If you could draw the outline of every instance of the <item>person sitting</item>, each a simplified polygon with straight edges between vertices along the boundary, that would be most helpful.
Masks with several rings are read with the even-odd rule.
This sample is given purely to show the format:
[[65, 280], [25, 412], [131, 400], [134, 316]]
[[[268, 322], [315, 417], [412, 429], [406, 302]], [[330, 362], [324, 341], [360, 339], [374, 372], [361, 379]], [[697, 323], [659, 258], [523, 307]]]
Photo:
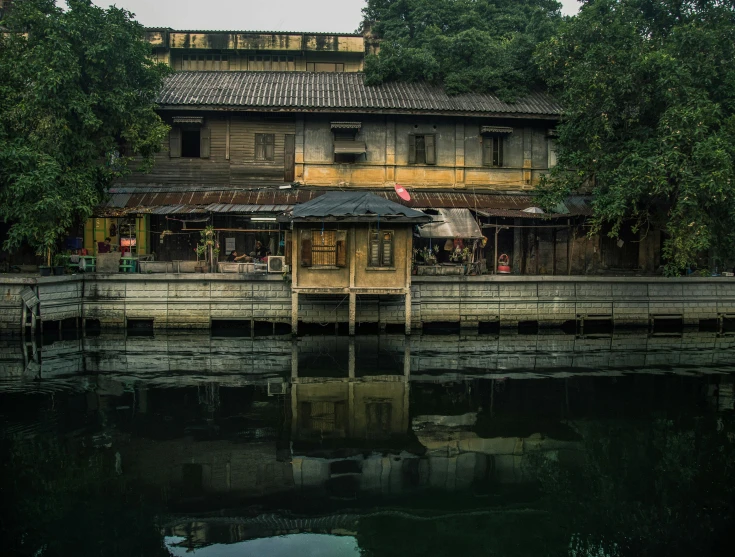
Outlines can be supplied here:
[[229, 262], [237, 262], [243, 260], [248, 261], [249, 257], [245, 254], [238, 256], [237, 252], [238, 251], [234, 250], [228, 255], [227, 260]]
[[105, 238], [104, 242], [98, 242], [98, 253], [110, 253], [111, 251], [111, 239], [112, 238], [109, 237]]
[[266, 258], [269, 254], [269, 250], [259, 241], [256, 241], [255, 252], [255, 257], [262, 259]]

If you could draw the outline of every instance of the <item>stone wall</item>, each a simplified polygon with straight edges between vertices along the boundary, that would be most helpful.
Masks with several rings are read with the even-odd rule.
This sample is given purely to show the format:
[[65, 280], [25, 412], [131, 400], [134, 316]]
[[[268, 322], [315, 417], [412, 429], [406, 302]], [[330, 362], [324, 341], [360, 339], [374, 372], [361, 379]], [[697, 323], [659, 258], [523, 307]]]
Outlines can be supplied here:
[[[701, 320], [735, 318], [735, 278], [637, 278], [481, 276], [477, 277], [414, 277], [412, 288], [412, 328], [419, 329], [426, 324], [450, 322], [471, 330], [482, 323], [496, 323], [503, 327], [515, 327], [521, 322], [536, 322], [543, 327], [553, 327], [572, 321], [606, 320], [618, 326], [650, 326], [656, 319], [681, 319], [684, 325], [697, 326]], [[65, 277], [32, 278], [8, 277], [0, 278], [0, 333], [19, 333], [21, 326], [22, 289], [28, 286], [34, 288], [40, 300], [39, 309], [43, 322], [77, 318], [96, 320], [105, 328], [124, 327], [134, 320], [152, 321], [154, 328], [208, 329], [213, 321], [291, 323], [291, 286], [278, 275], [243, 278], [239, 275], [215, 274], [165, 274], [157, 275], [91, 274]], [[300, 295], [299, 322], [324, 325], [348, 322], [347, 296]], [[403, 296], [364, 296], [357, 298], [357, 323], [376, 323], [382, 326], [404, 324]]]

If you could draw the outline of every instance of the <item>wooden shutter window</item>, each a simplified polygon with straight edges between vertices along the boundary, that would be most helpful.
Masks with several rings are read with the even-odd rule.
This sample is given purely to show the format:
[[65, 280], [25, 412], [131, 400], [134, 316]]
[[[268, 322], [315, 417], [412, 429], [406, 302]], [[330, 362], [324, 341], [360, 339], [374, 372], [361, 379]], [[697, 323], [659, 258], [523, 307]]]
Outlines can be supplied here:
[[292, 235], [290, 231], [285, 232], [284, 245], [284, 257], [285, 257], [284, 261], [285, 265], [291, 265], [292, 259]]
[[380, 248], [379, 235], [375, 232], [371, 232], [370, 235], [369, 258], [369, 266], [375, 267], [380, 266]]
[[436, 162], [435, 137], [434, 135], [424, 135], [425, 151], [425, 163], [434, 165]]
[[416, 135], [409, 135], [408, 140], [408, 164], [416, 164]]
[[493, 137], [492, 143], [493, 145], [493, 166], [503, 166], [503, 141], [502, 137]]
[[286, 134], [284, 137], [284, 182], [293, 182], [295, 178], [295, 134]]
[[210, 158], [211, 132], [210, 128], [206, 127], [202, 127], [200, 131], [200, 158]]
[[170, 158], [181, 158], [181, 129], [175, 126], [170, 129], [169, 136], [169, 154]]
[[381, 258], [381, 266], [389, 267], [393, 265], [393, 251], [392, 232], [384, 232], [382, 235]]
[[345, 267], [347, 263], [346, 250], [346, 231], [337, 231], [336, 250], [336, 265], [339, 267]]
[[307, 267], [312, 265], [312, 242], [310, 236], [310, 231], [306, 231], [301, 240], [301, 265]]

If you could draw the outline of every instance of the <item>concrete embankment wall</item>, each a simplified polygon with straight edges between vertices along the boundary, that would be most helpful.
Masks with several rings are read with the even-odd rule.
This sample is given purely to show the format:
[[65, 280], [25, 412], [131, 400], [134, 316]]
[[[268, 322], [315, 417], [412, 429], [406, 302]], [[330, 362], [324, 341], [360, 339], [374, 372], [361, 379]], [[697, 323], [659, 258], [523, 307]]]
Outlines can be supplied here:
[[[484, 276], [480, 277], [414, 277], [412, 288], [412, 327], [417, 330], [427, 323], [452, 322], [467, 328], [477, 327], [479, 323], [499, 323], [501, 327], [514, 327], [520, 322], [537, 322], [541, 326], [556, 326], [568, 321], [598, 319], [608, 320], [618, 326], [649, 326], [653, 319], [681, 319], [684, 325], [697, 325], [702, 320], [721, 320], [735, 317], [735, 279], [723, 278], [513, 277]], [[39, 299], [38, 314], [43, 323], [73, 318], [98, 321], [102, 327], [124, 327], [132, 320], [152, 320], [155, 328], [210, 328], [212, 321], [252, 321], [291, 323], [291, 285], [278, 275], [242, 278], [237, 275], [206, 274], [135, 275], [115, 274], [91, 274], [60, 277], [36, 278], [0, 276], [0, 333], [19, 333], [21, 329], [24, 288], [31, 288]], [[347, 297], [300, 295], [299, 321], [317, 324], [346, 323], [348, 319]], [[358, 296], [357, 322], [402, 325], [404, 318], [403, 298], [399, 296]]]

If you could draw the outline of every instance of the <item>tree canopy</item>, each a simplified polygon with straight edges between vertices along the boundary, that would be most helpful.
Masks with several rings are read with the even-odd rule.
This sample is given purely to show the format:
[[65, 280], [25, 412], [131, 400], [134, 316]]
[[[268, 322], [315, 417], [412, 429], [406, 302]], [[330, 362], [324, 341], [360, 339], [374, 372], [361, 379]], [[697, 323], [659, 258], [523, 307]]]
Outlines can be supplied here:
[[150, 45], [143, 40], [143, 28], [129, 12], [113, 7], [102, 9], [91, 4], [90, 0], [67, 0], [66, 10], [58, 7], [53, 0], [24, 0], [16, 3], [1, 25], [7, 30], [0, 37], [0, 217], [12, 224], [3, 247], [11, 251], [26, 242], [39, 252], [51, 250], [75, 222], [88, 217], [112, 181], [125, 173], [133, 154], [142, 155], [144, 164], [152, 164], [152, 157], [162, 144], [167, 128], [155, 111], [155, 99], [168, 68], [150, 59]]
[[366, 56], [365, 71], [368, 83], [375, 84], [386, 81], [426, 81], [443, 84], [450, 94], [472, 91], [492, 92], [510, 100], [540, 84], [537, 70], [531, 59], [537, 43], [550, 38], [561, 19], [559, 2], [555, 0], [367, 0], [362, 26], [365, 31], [369, 30], [380, 42], [379, 54]]
[[664, 254], [668, 261], [667, 271], [675, 275], [710, 248], [720, 261], [735, 256], [735, 190], [733, 160], [735, 156], [735, 3], [730, 0], [587, 0], [578, 15], [563, 23], [557, 35], [539, 46], [536, 58], [542, 74], [566, 107], [559, 131], [558, 164], [551, 176], [541, 186], [545, 206], [551, 206], [570, 191], [591, 187], [594, 195], [593, 233], [604, 232], [616, 237], [624, 224], [632, 220], [635, 229], [644, 233], [653, 225], [666, 231]]

